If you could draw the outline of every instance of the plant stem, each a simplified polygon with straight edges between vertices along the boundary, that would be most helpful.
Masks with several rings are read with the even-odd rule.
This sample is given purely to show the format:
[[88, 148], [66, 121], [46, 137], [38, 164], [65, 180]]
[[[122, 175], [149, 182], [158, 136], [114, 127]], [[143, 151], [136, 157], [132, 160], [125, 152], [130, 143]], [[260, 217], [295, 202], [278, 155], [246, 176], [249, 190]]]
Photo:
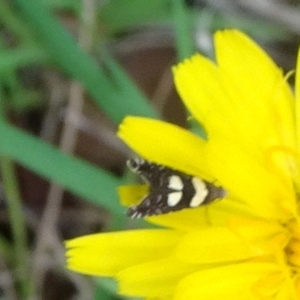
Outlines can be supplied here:
[[21, 299], [26, 299], [28, 295], [28, 273], [27, 242], [27, 237], [24, 214], [23, 214], [21, 197], [19, 191], [14, 165], [11, 159], [5, 156], [0, 156], [0, 167], [2, 178], [5, 196], [7, 201], [8, 207], [8, 211], [10, 220], [10, 224], [13, 236], [14, 244], [14, 260], [18, 282], [20, 285], [20, 293]]

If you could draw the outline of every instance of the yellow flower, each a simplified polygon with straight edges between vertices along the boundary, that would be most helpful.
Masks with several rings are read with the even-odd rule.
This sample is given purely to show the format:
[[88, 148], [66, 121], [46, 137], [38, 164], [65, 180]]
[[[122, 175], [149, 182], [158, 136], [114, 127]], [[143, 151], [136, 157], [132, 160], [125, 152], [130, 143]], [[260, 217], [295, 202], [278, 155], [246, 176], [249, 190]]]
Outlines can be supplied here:
[[[163, 227], [159, 229], [138, 230], [98, 234], [78, 238], [67, 242], [68, 268], [86, 274], [115, 277], [118, 281], [121, 294], [144, 297], [148, 299], [173, 299], [177, 300], [210, 299], [300, 299], [300, 222], [298, 205], [300, 186], [299, 166], [300, 116], [300, 59], [298, 60], [295, 97], [291, 91], [282, 72], [254, 42], [242, 33], [234, 30], [228, 30], [215, 33], [216, 63], [198, 54], [180, 64], [174, 68], [175, 84], [182, 99], [194, 118], [203, 125], [207, 133], [207, 139], [203, 139], [179, 127], [160, 121], [128, 116], [120, 127], [119, 135], [133, 150], [146, 159], [220, 185], [228, 192], [224, 199], [206, 206], [148, 218], [147, 220]], [[121, 190], [122, 202], [130, 203], [129, 194], [135, 202], [145, 187], [132, 186]]]

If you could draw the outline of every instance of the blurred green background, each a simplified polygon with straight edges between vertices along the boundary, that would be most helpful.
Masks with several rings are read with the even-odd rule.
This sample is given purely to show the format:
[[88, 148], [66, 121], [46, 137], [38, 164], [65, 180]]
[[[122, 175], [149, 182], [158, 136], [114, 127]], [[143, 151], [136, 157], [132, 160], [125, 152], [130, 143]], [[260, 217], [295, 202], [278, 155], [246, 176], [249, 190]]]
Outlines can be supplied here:
[[0, 299], [56, 299], [123, 299], [117, 295], [114, 282], [104, 279], [89, 278], [65, 270], [63, 241], [80, 235], [97, 232], [149, 226], [142, 221], [134, 221], [126, 218], [118, 201], [117, 186], [136, 180], [125, 168], [125, 160], [134, 154], [115, 136], [118, 125], [126, 115], [137, 115], [163, 119], [198, 132], [202, 129], [187, 120], [188, 114], [175, 93], [170, 66], [198, 51], [213, 58], [212, 34], [218, 29], [235, 28], [243, 30], [259, 42], [285, 71], [294, 69], [300, 30], [300, 6], [298, 1], [196, 0], [150, 0], [0, 0], [0, 175]]

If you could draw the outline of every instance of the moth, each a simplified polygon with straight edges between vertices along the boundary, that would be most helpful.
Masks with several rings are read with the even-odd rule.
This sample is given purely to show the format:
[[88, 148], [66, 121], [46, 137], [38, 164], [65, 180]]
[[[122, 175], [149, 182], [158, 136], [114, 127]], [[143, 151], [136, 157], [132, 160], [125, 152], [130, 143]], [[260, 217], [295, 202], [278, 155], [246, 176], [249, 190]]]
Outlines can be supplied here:
[[129, 207], [126, 213], [130, 218], [138, 218], [169, 213], [189, 208], [194, 208], [208, 204], [214, 201], [225, 197], [225, 190], [221, 187], [214, 185], [214, 184], [194, 176], [188, 175], [182, 172], [138, 158], [127, 160], [127, 165], [131, 171], [139, 175], [142, 180], [149, 186], [149, 193], [141, 200], [139, 204]]

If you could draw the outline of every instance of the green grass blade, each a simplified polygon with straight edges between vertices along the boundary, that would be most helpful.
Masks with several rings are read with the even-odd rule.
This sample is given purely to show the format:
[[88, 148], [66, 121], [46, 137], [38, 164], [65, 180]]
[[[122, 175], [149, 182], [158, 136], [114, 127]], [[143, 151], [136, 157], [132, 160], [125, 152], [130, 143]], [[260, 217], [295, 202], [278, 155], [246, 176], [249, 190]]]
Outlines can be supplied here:
[[178, 61], [181, 61], [186, 58], [191, 56], [195, 51], [195, 42], [193, 36], [193, 27], [192, 29], [193, 22], [193, 18], [185, 4], [183, 0], [172, 0], [173, 24], [174, 29], [175, 33], [175, 38], [177, 53]]
[[48, 144], [39, 140], [32, 136], [2, 122], [0, 124], [0, 153], [10, 157], [29, 169], [46, 178], [54, 181], [70, 191], [96, 204], [104, 206], [116, 215], [123, 216], [123, 210], [119, 204], [116, 189], [121, 183], [121, 180], [116, 178], [107, 172], [97, 168], [86, 162], [65, 154]]
[[29, 289], [29, 281], [27, 276], [29, 269], [27, 258], [28, 249], [27, 246], [27, 236], [24, 213], [22, 207], [22, 202], [20, 194], [14, 165], [10, 158], [0, 155], [0, 164], [1, 176], [3, 180], [3, 185], [5, 196], [7, 201], [7, 205], [10, 219], [11, 228], [13, 236], [14, 246], [14, 265], [16, 269], [16, 273], [19, 285], [20, 293], [25, 300], [28, 295]]
[[[73, 38], [59, 23], [39, 1], [35, 0], [14, 0], [20, 11], [37, 35], [44, 48], [50, 53], [54, 61], [69, 75], [83, 84], [90, 94], [98, 104], [115, 123], [120, 123], [123, 118], [128, 114], [148, 116], [149, 112], [147, 103], [142, 103], [142, 99], [129, 98], [125, 99], [120, 92], [114, 90], [114, 86], [106, 76], [102, 69], [98, 67], [96, 62], [79, 47]], [[137, 101], [141, 102], [138, 106]]]
[[[15, 12], [13, 8], [15, 8], [8, 1], [4, 0], [0, 0], [0, 14], [1, 26], [5, 26], [5, 27], [10, 30], [8, 31], [16, 35], [20, 44], [26, 45], [30, 45], [34, 44], [34, 39], [28, 26], [26, 26], [22, 20], [18, 16]], [[5, 40], [2, 35], [3, 40]]]
[[21, 47], [15, 49], [5, 50], [1, 49], [0, 56], [0, 75], [3, 75], [5, 72], [10, 71], [23, 66], [30, 64], [40, 63], [44, 63], [48, 61], [48, 56], [46, 52], [41, 49], [37, 47]]

